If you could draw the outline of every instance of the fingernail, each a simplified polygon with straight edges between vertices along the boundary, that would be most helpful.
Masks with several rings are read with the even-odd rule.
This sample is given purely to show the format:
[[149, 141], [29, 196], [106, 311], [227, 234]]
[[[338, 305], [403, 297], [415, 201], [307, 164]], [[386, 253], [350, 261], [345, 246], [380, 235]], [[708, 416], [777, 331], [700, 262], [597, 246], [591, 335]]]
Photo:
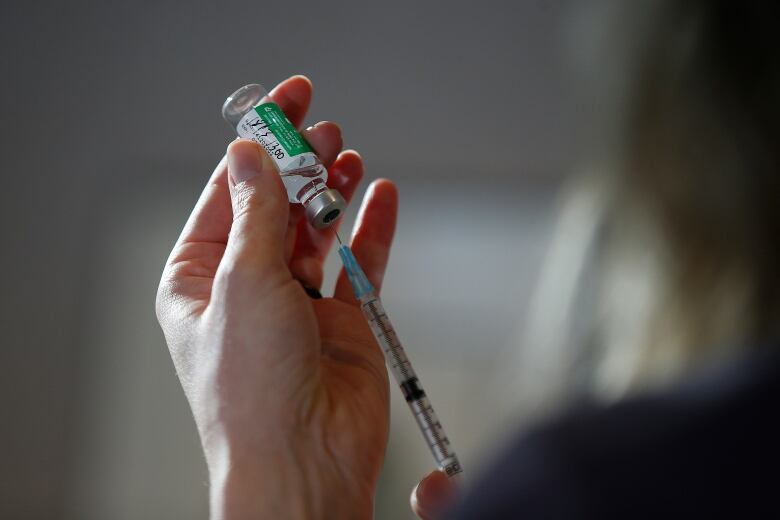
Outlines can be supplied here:
[[261, 174], [267, 167], [268, 158], [260, 149], [258, 145], [250, 141], [239, 141], [231, 144], [228, 148], [227, 158], [228, 160], [228, 169], [232, 182], [236, 184], [247, 181]]
[[303, 75], [296, 75], [292, 78], [298, 78], [302, 79], [309, 84], [308, 87], [291, 89], [287, 90], [287, 95], [293, 102], [299, 106], [303, 106], [308, 102], [310, 98], [311, 86], [311, 80], [307, 77]]
[[313, 299], [320, 299], [323, 297], [319, 290], [314, 287], [309, 285], [302, 280], [298, 279], [299, 282], [307, 295]]
[[323, 297], [321, 293], [317, 289], [301, 283], [303, 288], [307, 294], [307, 295], [313, 299], [322, 299]]

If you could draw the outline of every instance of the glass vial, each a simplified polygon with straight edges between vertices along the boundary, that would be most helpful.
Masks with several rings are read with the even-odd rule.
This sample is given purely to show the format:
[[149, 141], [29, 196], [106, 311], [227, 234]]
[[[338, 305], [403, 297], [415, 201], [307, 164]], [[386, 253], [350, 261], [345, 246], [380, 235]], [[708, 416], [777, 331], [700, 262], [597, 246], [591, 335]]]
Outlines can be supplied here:
[[341, 216], [347, 204], [339, 192], [326, 186], [328, 174], [327, 170], [308, 144], [288, 120], [278, 105], [270, 100], [264, 88], [257, 84], [249, 84], [237, 90], [227, 98], [222, 108], [222, 116], [236, 131], [240, 137], [252, 140], [261, 145], [275, 163], [287, 190], [289, 202], [303, 204], [308, 221], [316, 228], [321, 229], [330, 226]]

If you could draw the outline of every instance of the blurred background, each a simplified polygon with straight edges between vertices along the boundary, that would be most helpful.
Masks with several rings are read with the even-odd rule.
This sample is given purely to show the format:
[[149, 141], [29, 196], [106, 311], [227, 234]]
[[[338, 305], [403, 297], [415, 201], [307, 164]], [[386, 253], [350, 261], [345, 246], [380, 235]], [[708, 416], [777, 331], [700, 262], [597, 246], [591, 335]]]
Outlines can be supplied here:
[[[62, 2], [4, 2], [0, 12], [0, 98], [2, 163], [2, 330], [3, 460], [0, 466], [0, 518], [158, 519], [207, 518], [207, 476], [194, 425], [154, 314], [154, 295], [163, 263], [202, 187], [234, 134], [220, 118], [222, 100], [240, 85], [258, 81], [268, 88], [292, 74], [305, 74], [314, 82], [315, 94], [307, 124], [329, 119], [341, 124], [346, 146], [362, 152], [368, 178], [389, 177], [400, 186], [401, 218], [386, 280], [385, 302], [467, 471], [476, 473], [497, 450], [516, 392], [497, 375], [515, 362], [523, 319], [549, 236], [557, 188], [576, 155], [575, 143], [591, 108], [580, 103], [567, 59], [572, 1], [554, 0], [511, 2], [288, 2]], [[407, 496], [420, 477], [432, 469], [432, 461], [398, 391], [393, 389], [391, 438], [376, 504], [377, 519], [411, 518]], [[328, 286], [332, 287], [337, 265], [332, 256], [328, 264]], [[351, 209], [344, 226], [350, 226], [357, 208]]]

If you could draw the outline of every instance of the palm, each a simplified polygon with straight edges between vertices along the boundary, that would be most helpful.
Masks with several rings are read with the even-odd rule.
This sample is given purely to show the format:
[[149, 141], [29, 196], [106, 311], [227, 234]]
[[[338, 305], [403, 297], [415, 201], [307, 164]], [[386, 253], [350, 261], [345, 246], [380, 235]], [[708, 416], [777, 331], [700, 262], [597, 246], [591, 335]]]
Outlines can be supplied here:
[[313, 300], [321, 337], [321, 378], [323, 389], [321, 406], [327, 409], [327, 420], [323, 440], [342, 464], [348, 466], [364, 481], [376, 474], [381, 464], [389, 429], [389, 394], [387, 373], [382, 356], [360, 310], [353, 305], [334, 299]]
[[[356, 445], [372, 447], [374, 452], [361, 452], [359, 461], [354, 461], [356, 467], [373, 466], [372, 472], [380, 465], [388, 429], [388, 380], [383, 358], [359, 308], [354, 304], [334, 298], [312, 300], [301, 292], [298, 304], [312, 306], [316, 320], [311, 322], [300, 316], [289, 316], [301, 328], [316, 327], [319, 333], [321, 359], [320, 370], [322, 388], [317, 389], [317, 394], [322, 396], [322, 408], [337, 403], [338, 411], [327, 410], [331, 423], [324, 433], [329, 438], [321, 439], [344, 463], [354, 456]], [[190, 318], [200, 319], [211, 301], [215, 276], [225, 250], [225, 244], [202, 242], [183, 243], [176, 268], [176, 283], [178, 295], [191, 311]], [[292, 265], [301, 260], [294, 255], [289, 260]]]

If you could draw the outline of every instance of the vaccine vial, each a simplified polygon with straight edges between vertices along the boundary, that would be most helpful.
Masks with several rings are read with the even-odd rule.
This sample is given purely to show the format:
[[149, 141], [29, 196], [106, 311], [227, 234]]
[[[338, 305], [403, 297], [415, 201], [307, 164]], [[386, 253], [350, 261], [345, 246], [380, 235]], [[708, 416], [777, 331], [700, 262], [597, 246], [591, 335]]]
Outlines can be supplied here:
[[240, 137], [249, 139], [261, 145], [275, 163], [285, 185], [290, 202], [303, 204], [308, 221], [317, 229], [327, 228], [335, 222], [345, 210], [346, 202], [339, 192], [326, 186], [328, 175], [327, 170], [310, 146], [289, 121], [278, 105], [272, 102], [264, 88], [258, 84], [249, 84], [237, 90], [227, 98], [222, 108], [222, 116], [235, 130]]

